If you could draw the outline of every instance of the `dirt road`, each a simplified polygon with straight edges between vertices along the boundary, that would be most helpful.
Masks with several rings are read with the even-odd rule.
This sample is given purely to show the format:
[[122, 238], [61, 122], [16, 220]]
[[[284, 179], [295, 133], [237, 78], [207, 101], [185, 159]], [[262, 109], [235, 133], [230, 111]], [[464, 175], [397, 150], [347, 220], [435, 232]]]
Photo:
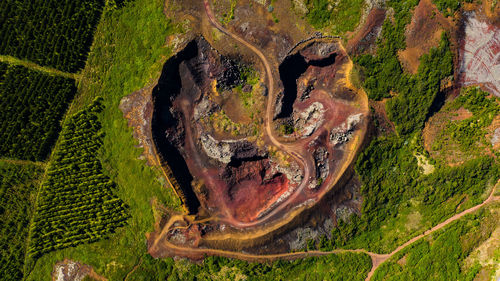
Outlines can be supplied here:
[[231, 32], [219, 24], [215, 18], [211, 9], [208, 0], [204, 0], [205, 11], [211, 24], [221, 32], [237, 41], [247, 47], [259, 57], [263, 64], [265, 69], [268, 85], [268, 96], [266, 108], [266, 114], [264, 122], [265, 131], [271, 143], [292, 157], [300, 163], [304, 169], [304, 175], [303, 180], [295, 192], [281, 204], [268, 213], [257, 220], [252, 222], [242, 222], [232, 218], [224, 219], [222, 220], [238, 227], [247, 227], [256, 225], [262, 223], [280, 211], [289, 204], [286, 202], [292, 202], [308, 183], [311, 176], [311, 168], [307, 163], [303, 156], [296, 152], [293, 145], [287, 145], [278, 141], [273, 134], [272, 126], [273, 112], [273, 102], [275, 99], [274, 80], [272, 74], [270, 65], [267, 59], [259, 49], [237, 35]]
[[[171, 229], [172, 225], [176, 222], [185, 220], [185, 216], [179, 215], [172, 217], [167, 224], [153, 242], [150, 248], [150, 253], [158, 252], [166, 248], [176, 255], [185, 256], [192, 256], [215, 255], [222, 256], [250, 261], [266, 261], [278, 259], [292, 259], [350, 252], [357, 253], [364, 253], [370, 256], [372, 263], [372, 267], [365, 280], [370, 280], [377, 268], [387, 260], [408, 246], [414, 243], [420, 239], [427, 236], [470, 213], [471, 213], [494, 201], [500, 201], [500, 196], [494, 196], [495, 191], [500, 183], [500, 180], [492, 190], [488, 198], [482, 203], [453, 216], [441, 223], [402, 244], [389, 254], [379, 254], [367, 251], [363, 249], [339, 249], [327, 252], [317, 251], [297, 252], [291, 253], [260, 255], [222, 250], [184, 247], [173, 244], [164, 238], [166, 233]], [[304, 181], [301, 186], [306, 183], [310, 173], [307, 163], [300, 154], [293, 150], [293, 146], [280, 143], [273, 135], [272, 124], [274, 92], [274, 81], [269, 63], [266, 58], [260, 50], [243, 39], [224, 28], [216, 21], [211, 10], [208, 0], [204, 0], [205, 9], [208, 17], [212, 25], [223, 33], [246, 46], [254, 52], [260, 59], [265, 67], [269, 87], [269, 96], [267, 101], [265, 127], [266, 133], [272, 143], [289, 154], [304, 165], [305, 173]], [[261, 223], [279, 211], [278, 206], [277, 208], [257, 221], [249, 223], [240, 222], [234, 219], [229, 222], [235, 225], [244, 227]], [[280, 206], [286, 206], [285, 203]]]
[[209, 249], [182, 247], [171, 243], [167, 239], [162, 239], [167, 230], [177, 221], [184, 220], [183, 216], [179, 215], [172, 217], [168, 224], [154, 242], [149, 251], [156, 251], [159, 244], [173, 252], [177, 255], [190, 257], [194, 255], [198, 256], [211, 255], [221, 256], [249, 261], [270, 261], [278, 259], [294, 259], [318, 256], [323, 256], [331, 254], [349, 253], [363, 253], [370, 256], [372, 263], [372, 267], [365, 280], [370, 280], [377, 268], [386, 261], [399, 252], [417, 241], [443, 228], [466, 215], [476, 211], [487, 204], [500, 201], [500, 196], [494, 196], [496, 190], [500, 184], [500, 179], [486, 200], [479, 204], [453, 216], [441, 223], [435, 226], [421, 234], [407, 241], [388, 254], [380, 254], [367, 251], [364, 249], [338, 249], [331, 251], [308, 251], [288, 253], [276, 254], [260, 255], [222, 250], [214, 249]]

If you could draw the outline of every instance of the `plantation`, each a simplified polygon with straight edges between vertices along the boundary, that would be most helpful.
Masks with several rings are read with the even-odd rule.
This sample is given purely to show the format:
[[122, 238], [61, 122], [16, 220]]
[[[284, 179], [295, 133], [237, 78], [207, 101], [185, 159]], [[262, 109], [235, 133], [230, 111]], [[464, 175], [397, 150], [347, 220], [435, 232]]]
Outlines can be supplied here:
[[26, 239], [28, 235], [29, 225], [33, 211], [33, 207], [38, 186], [38, 180], [41, 176], [43, 172], [43, 167], [33, 164], [13, 164], [0, 159], [0, 202], [2, 202], [0, 209], [0, 249], [0, 274], [2, 280], [21, 280], [23, 277], [23, 269], [26, 245]]
[[49, 66], [67, 72], [75, 72], [83, 68], [92, 41], [94, 29], [99, 21], [104, 6], [105, 0], [30, 0], [26, 1], [12, 0], [5, 0], [0, 3], [0, 39], [0, 54], [26, 59], [44, 66]]
[[34, 71], [24, 67], [0, 63], [0, 109], [0, 140], [0, 156], [5, 157], [30, 160], [44, 160], [48, 155], [58, 136], [60, 129], [60, 122], [69, 104], [76, 92], [75, 80], [58, 76], [52, 76], [38, 71]]
[[64, 125], [59, 142], [47, 170], [47, 175], [40, 188], [34, 217], [30, 232], [29, 256], [35, 259], [47, 252], [84, 243], [94, 242], [107, 237], [119, 227], [125, 225], [128, 217], [127, 208], [123, 202], [113, 194], [114, 183], [104, 174], [98, 155], [102, 142], [103, 135], [100, 131], [101, 127], [96, 114], [102, 111], [101, 101], [97, 99], [93, 104], [71, 116]]

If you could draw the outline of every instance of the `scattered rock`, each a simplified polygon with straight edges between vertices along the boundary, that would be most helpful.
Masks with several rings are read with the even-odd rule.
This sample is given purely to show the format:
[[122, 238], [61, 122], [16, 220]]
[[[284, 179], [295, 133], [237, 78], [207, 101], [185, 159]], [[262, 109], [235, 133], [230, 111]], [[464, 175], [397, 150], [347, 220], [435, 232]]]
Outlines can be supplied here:
[[339, 126], [335, 128], [331, 131], [330, 137], [330, 141], [331, 141], [333, 145], [341, 145], [349, 141], [352, 137], [353, 132], [356, 126], [361, 120], [362, 114], [360, 113], [361, 114], [357, 114], [349, 116], [346, 121]]
[[80, 281], [84, 280], [84, 278], [88, 276], [94, 279], [94, 280], [107, 281], [107, 279], [99, 275], [95, 272], [91, 266], [79, 263], [71, 260], [66, 259], [62, 261], [55, 264], [52, 274], [52, 281]]
[[496, 128], [491, 138], [491, 143], [493, 146], [497, 145], [500, 141], [500, 128]]
[[319, 102], [314, 102], [305, 110], [297, 114], [296, 112], [294, 115], [294, 126], [298, 131], [300, 136], [305, 137], [310, 136], [317, 128], [321, 126], [324, 121], [324, 109], [323, 105]]
[[320, 147], [314, 151], [313, 156], [315, 161], [316, 169], [316, 178], [319, 179], [324, 180], [328, 176], [329, 172], [328, 153], [329, 154], [326, 148], [324, 147]]

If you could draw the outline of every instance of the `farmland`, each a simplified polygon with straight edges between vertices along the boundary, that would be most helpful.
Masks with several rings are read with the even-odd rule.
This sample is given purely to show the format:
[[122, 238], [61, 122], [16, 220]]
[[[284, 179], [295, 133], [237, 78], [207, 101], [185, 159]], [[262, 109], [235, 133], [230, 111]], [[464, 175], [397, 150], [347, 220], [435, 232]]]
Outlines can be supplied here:
[[76, 88], [74, 79], [57, 76], [53, 76], [39, 71], [35, 71], [24, 67], [0, 63], [0, 108], [0, 137], [2, 141], [0, 145], [0, 156], [18, 159], [33, 160], [45, 160], [52, 148], [58, 136], [60, 129], [60, 122], [69, 104], [76, 92]]
[[23, 277], [23, 269], [26, 245], [26, 239], [28, 234], [30, 219], [33, 213], [33, 208], [37, 189], [38, 189], [39, 180], [43, 172], [43, 166], [31, 163], [19, 164], [14, 164], [4, 160], [0, 160], [0, 201], [2, 204], [0, 207], [0, 247], [2, 250], [0, 253], [0, 276], [2, 276], [2, 280], [21, 280]]
[[10, 0], [0, 2], [0, 39], [0, 54], [28, 60], [44, 66], [49, 66], [67, 72], [75, 72], [83, 68], [92, 40], [95, 27], [99, 21], [104, 5], [104, 0], [80, 0], [76, 1], [70, 0], [61, 1], [57, 0], [32, 0], [26, 1]]
[[84, 243], [89, 243], [105, 238], [118, 227], [125, 225], [128, 215], [125, 204], [112, 193], [115, 184], [103, 172], [98, 156], [102, 141], [101, 126], [96, 115], [103, 109], [99, 99], [92, 104], [73, 115], [65, 122], [58, 145], [53, 156], [54, 160], [50, 163], [47, 169], [47, 175], [42, 184], [38, 195], [34, 217], [30, 232], [29, 256], [35, 259], [47, 252]]

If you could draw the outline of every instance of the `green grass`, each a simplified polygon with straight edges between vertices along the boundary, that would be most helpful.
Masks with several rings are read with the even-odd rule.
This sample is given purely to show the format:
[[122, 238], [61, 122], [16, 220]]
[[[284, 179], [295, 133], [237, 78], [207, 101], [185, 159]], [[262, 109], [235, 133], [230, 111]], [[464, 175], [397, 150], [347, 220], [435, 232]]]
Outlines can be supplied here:
[[330, 33], [337, 35], [341, 35], [348, 31], [353, 31], [359, 23], [364, 5], [364, 0], [307, 0], [306, 5], [309, 11], [306, 15], [306, 18], [311, 25], [318, 29], [322, 29]]
[[33, 208], [39, 182], [43, 172], [43, 166], [32, 164], [14, 164], [8, 161], [0, 160], [0, 250], [0, 274], [2, 280], [21, 280], [23, 277], [23, 270], [26, 246], [26, 241], [28, 234], [30, 220], [33, 213]]
[[29, 257], [34, 260], [48, 252], [81, 244], [95, 242], [106, 238], [118, 228], [124, 226], [129, 217], [126, 205], [114, 194], [115, 184], [103, 172], [102, 165], [97, 157], [102, 145], [103, 136], [97, 114], [102, 111], [102, 105], [99, 98], [94, 103], [69, 117], [64, 124], [58, 144], [53, 153], [52, 160], [47, 167], [46, 174], [38, 192], [36, 206], [31, 225], [28, 252]]
[[278, 261], [271, 263], [250, 263], [243, 261], [217, 257], [207, 257], [202, 264], [194, 264], [184, 260], [174, 262], [171, 258], [160, 260], [154, 260], [150, 257], [146, 258], [134, 274], [130, 276], [132, 280], [146, 280], [150, 281], [177, 280], [261, 280], [265, 281], [270, 280], [364, 280], [371, 267], [371, 260], [369, 256], [365, 254], [346, 253], [342, 254], [334, 254], [321, 257], [316, 257], [308, 258], [292, 261]]
[[470, 87], [462, 90], [461, 94], [452, 102], [443, 108], [444, 111], [455, 111], [462, 107], [472, 113], [472, 116], [460, 121], [448, 121], [444, 130], [439, 133], [437, 140], [433, 145], [433, 150], [441, 150], [442, 154], [446, 153], [445, 148], [450, 146], [456, 144], [461, 152], [468, 154], [475, 154], [481, 152], [473, 149], [480, 146], [490, 147], [490, 142], [484, 137], [487, 133], [486, 128], [491, 125], [494, 118], [500, 114], [500, 99], [494, 96], [488, 98], [489, 93], [483, 91], [477, 87]]
[[460, 220], [433, 234], [428, 238], [420, 240], [403, 250], [388, 261], [380, 266], [375, 272], [372, 280], [473, 280], [482, 267], [477, 261], [471, 265], [465, 264], [464, 261], [474, 249], [491, 236], [492, 231], [498, 226], [499, 215], [497, 204], [496, 211], [490, 211], [484, 208], [478, 212], [466, 216]]
[[138, 143], [132, 136], [132, 132], [118, 107], [120, 100], [125, 96], [151, 83], [159, 76], [163, 62], [171, 55], [171, 49], [164, 45], [166, 36], [179, 30], [162, 14], [164, 2], [160, 0], [138, 0], [126, 3], [120, 9], [107, 9], [95, 33], [93, 45], [83, 72], [77, 96], [69, 111], [75, 112], [87, 105], [97, 96], [102, 96], [105, 108], [101, 114], [102, 129], [105, 135], [100, 158], [106, 172], [117, 185], [115, 194], [127, 204], [131, 216], [126, 227], [118, 229], [109, 239], [98, 242], [65, 249], [49, 253], [38, 260], [27, 280], [48, 280], [54, 263], [65, 258], [74, 259], [94, 267], [97, 272], [112, 280], [121, 280], [129, 272], [142, 256], [147, 255], [145, 234], [153, 230], [154, 219], [150, 203], [153, 197], [173, 208], [178, 208], [180, 203], [171, 190], [159, 183], [160, 172], [147, 166], [144, 161], [138, 159], [142, 151], [134, 146]]

